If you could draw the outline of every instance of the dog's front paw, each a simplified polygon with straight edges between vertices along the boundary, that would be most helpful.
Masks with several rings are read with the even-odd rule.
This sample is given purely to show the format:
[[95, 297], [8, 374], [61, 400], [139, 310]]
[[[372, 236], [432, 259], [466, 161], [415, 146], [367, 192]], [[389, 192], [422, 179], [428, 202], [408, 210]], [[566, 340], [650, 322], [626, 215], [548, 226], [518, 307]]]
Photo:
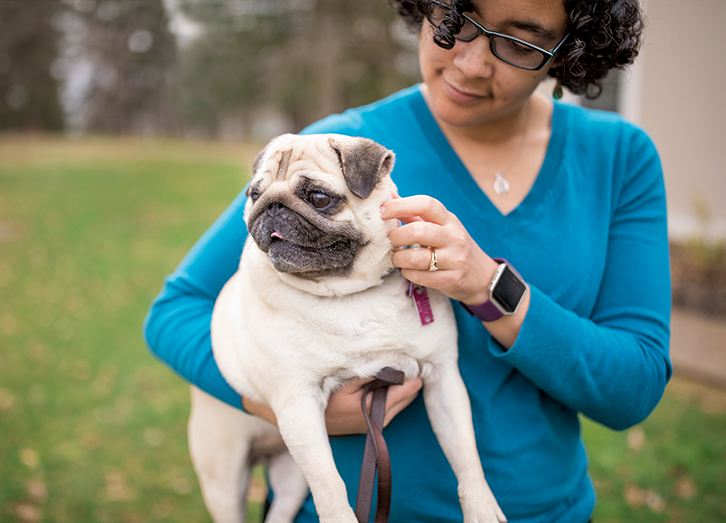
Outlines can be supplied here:
[[507, 519], [500, 508], [496, 504], [493, 506], [481, 507], [477, 510], [472, 511], [468, 514], [464, 513], [464, 523], [507, 523]]
[[[502, 511], [493, 495], [490, 491], [484, 493], [480, 491], [475, 499], [462, 498], [462, 507], [464, 515], [464, 523], [506, 523], [507, 519]], [[490, 490], [487, 487], [486, 491]]]
[[325, 516], [319, 515], [320, 523], [358, 523], [358, 519], [352, 511], [341, 514], [330, 516]]

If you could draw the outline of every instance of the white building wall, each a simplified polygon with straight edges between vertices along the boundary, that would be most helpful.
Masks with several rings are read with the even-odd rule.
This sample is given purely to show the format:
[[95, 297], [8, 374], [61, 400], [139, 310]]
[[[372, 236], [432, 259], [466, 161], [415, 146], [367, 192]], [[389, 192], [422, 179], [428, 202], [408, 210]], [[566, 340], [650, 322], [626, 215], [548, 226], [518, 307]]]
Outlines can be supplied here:
[[668, 195], [670, 236], [674, 239], [683, 239], [704, 234], [712, 238], [726, 238], [726, 26], [726, 0], [649, 0], [645, 5], [648, 18], [645, 45], [641, 60], [631, 72], [626, 74], [621, 93], [621, 112], [646, 129], [661, 153]]

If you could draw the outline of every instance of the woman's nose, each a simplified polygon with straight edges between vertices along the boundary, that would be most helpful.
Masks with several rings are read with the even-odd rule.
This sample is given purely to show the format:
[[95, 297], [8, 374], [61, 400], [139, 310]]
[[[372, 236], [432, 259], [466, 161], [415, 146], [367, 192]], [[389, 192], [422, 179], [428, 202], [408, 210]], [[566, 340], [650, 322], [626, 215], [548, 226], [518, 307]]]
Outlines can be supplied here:
[[465, 76], [473, 78], [480, 77], [487, 78], [492, 76], [497, 58], [491, 52], [489, 39], [482, 35], [469, 42], [457, 41], [452, 51], [456, 53], [453, 62], [454, 66], [461, 70]]

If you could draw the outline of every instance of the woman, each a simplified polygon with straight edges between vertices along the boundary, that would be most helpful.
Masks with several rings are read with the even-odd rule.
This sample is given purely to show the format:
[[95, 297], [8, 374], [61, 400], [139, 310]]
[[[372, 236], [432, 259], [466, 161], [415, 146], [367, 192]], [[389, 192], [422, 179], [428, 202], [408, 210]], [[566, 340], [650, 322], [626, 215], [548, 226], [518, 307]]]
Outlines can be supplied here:
[[[630, 64], [637, 53], [642, 25], [637, 0], [582, 1], [531, 0], [395, 1], [406, 21], [420, 32], [420, 62], [424, 82], [371, 105], [327, 118], [306, 129], [306, 133], [332, 132], [370, 137], [398, 154], [393, 176], [402, 197], [386, 203], [383, 218], [406, 222], [389, 236], [395, 248], [416, 243], [430, 248], [397, 250], [392, 260], [409, 280], [439, 290], [466, 307], [455, 306], [460, 336], [460, 368], [470, 394], [479, 449], [488, 482], [510, 522], [587, 522], [595, 506], [595, 493], [587, 472], [587, 455], [580, 437], [579, 413], [618, 431], [643, 421], [659, 401], [672, 371], [668, 355], [670, 295], [665, 199], [661, 167], [654, 145], [643, 132], [614, 115], [562, 105], [534, 91], [548, 74], [576, 94], [597, 87], [608, 70]], [[168, 279], [147, 320], [146, 334], [151, 350], [189, 381], [232, 405], [239, 406], [240, 397], [224, 382], [212, 358], [208, 326], [216, 294], [236, 269], [245, 233], [240, 195]], [[391, 522], [452, 522], [461, 520], [455, 479], [430, 429], [416, 379], [390, 391], [386, 435], [395, 472]], [[360, 434], [366, 430], [359, 409], [360, 383], [351, 383], [333, 395], [326, 415], [330, 434]], [[354, 501], [363, 442], [362, 436], [331, 439], [337, 464]], [[516, 288], [502, 289], [499, 309], [487, 304], [489, 286], [497, 270], [508, 271]], [[243, 399], [247, 411], [270, 420], [269, 410]], [[296, 521], [316, 521], [310, 499]], [[515, 275], [520, 274], [528, 286], [518, 293]]]

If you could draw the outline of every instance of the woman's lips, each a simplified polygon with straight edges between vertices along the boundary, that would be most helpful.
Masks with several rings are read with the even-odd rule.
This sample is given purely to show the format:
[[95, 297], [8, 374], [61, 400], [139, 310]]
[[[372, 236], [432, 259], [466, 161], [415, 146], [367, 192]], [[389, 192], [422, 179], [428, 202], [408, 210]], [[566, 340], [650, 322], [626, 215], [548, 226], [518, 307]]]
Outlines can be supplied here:
[[485, 96], [465, 92], [460, 90], [444, 80], [443, 81], [446, 93], [451, 99], [458, 103], [465, 104], [472, 104], [477, 102], [484, 98]]

